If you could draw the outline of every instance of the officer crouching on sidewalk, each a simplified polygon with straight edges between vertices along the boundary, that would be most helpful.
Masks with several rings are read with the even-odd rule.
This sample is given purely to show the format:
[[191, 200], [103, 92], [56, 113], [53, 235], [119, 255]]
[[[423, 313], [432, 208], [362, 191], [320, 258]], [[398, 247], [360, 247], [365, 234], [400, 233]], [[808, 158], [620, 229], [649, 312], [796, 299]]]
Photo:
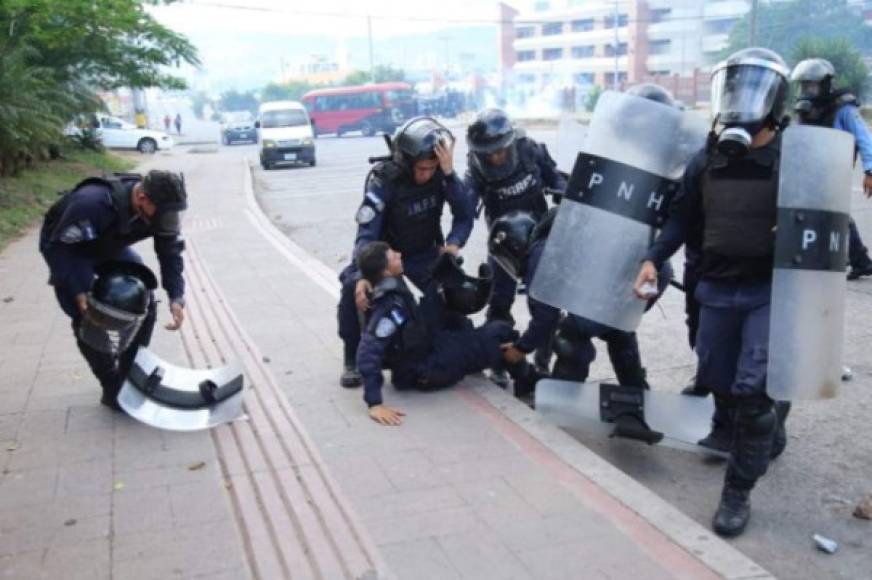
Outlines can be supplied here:
[[[181, 213], [187, 208], [187, 198], [183, 177], [168, 171], [152, 170], [143, 177], [137, 174], [120, 174], [86, 179], [61, 197], [46, 213], [40, 234], [39, 248], [50, 270], [49, 284], [53, 285], [57, 299], [62, 309], [71, 319], [78, 347], [103, 389], [102, 404], [119, 411], [117, 396], [139, 346], [149, 344], [156, 317], [155, 301], [151, 300], [144, 319], [133, 341], [120, 353], [109, 353], [97, 349], [81, 336], [82, 320], [90, 315], [90, 290], [101, 265], [117, 261], [141, 264], [143, 259], [129, 246], [146, 238], [153, 238], [155, 251], [159, 260], [162, 284], [169, 297], [173, 322], [165, 327], [170, 330], [180, 329], [184, 319], [183, 239], [180, 230]], [[130, 272], [141, 277], [134, 266]]]
[[[358, 227], [351, 263], [340, 275], [342, 286], [338, 311], [338, 333], [344, 344], [344, 368], [339, 383], [344, 387], [355, 387], [361, 385], [361, 377], [355, 363], [361, 332], [359, 313], [367, 309], [367, 293], [373, 290], [366, 278], [361, 278], [355, 263], [362, 248], [372, 241], [384, 241], [405, 256], [405, 275], [422, 291], [427, 287], [430, 269], [440, 253], [446, 252], [457, 255], [471, 233], [474, 219], [474, 208], [465, 186], [454, 172], [453, 160], [454, 138], [445, 127], [429, 117], [416, 117], [398, 129], [392, 143], [392, 159], [377, 164], [367, 177], [363, 202], [356, 215]], [[444, 237], [441, 226], [441, 218], [446, 201], [453, 217], [451, 231]]]
[[[489, 322], [474, 329], [468, 319], [458, 325], [455, 317], [445, 311], [453, 306], [446, 299], [437, 276], [427, 289], [419, 305], [402, 279], [404, 268], [401, 254], [391, 249], [386, 242], [370, 242], [361, 249], [357, 262], [361, 275], [374, 288], [372, 304], [358, 350], [357, 364], [364, 381], [364, 399], [368, 406], [370, 418], [383, 425], [401, 425], [404, 415], [402, 411], [384, 404], [382, 394], [383, 368], [391, 369], [393, 385], [398, 389], [436, 390], [451, 386], [468, 374], [479, 372], [505, 362], [504, 351], [518, 335], [509, 324], [502, 321]], [[474, 300], [466, 300], [465, 315], [483, 307], [489, 297], [490, 274], [482, 271], [479, 280], [468, 280]], [[527, 364], [510, 365], [509, 372], [519, 380], [524, 381], [531, 368]], [[487, 292], [481, 292], [477, 287], [479, 283], [488, 285]]]

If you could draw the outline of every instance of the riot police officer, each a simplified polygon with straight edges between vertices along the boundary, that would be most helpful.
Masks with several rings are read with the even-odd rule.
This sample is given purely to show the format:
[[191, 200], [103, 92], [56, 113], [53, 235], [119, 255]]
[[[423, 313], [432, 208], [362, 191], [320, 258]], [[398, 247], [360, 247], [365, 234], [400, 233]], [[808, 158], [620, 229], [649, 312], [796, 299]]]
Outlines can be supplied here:
[[[392, 143], [392, 159], [377, 163], [366, 179], [364, 199], [356, 215], [358, 227], [351, 263], [340, 275], [342, 287], [338, 311], [339, 335], [344, 344], [344, 369], [339, 383], [346, 388], [361, 385], [361, 377], [355, 362], [361, 334], [361, 326], [358, 312], [368, 308], [367, 293], [372, 291], [371, 284], [361, 277], [355, 263], [362, 248], [370, 242], [378, 240], [387, 242], [391, 248], [405, 256], [405, 275], [420, 289], [424, 289], [429, 279], [429, 269], [442, 251], [457, 255], [471, 233], [474, 219], [474, 208], [465, 186], [454, 172], [453, 159], [454, 140], [448, 129], [429, 117], [418, 117], [410, 120], [398, 129]], [[453, 218], [451, 230], [445, 238], [441, 228], [441, 217], [446, 201], [450, 207]]]
[[[531, 318], [528, 327], [506, 352], [506, 359], [513, 363], [521, 362], [531, 352], [548, 344], [555, 332], [554, 349], [557, 357], [552, 374], [553, 378], [583, 382], [588, 378], [590, 365], [597, 355], [592, 339], [596, 337], [606, 342], [609, 356], [618, 381], [621, 385], [647, 388], [636, 333], [620, 330], [571, 314], [562, 317], [559, 309], [539, 301], [528, 294], [527, 301]], [[513, 211], [496, 219], [491, 228], [488, 241], [490, 254], [498, 265], [514, 279], [521, 280], [529, 287], [538, 267], [557, 209], [552, 207], [538, 223], [526, 212]], [[658, 290], [661, 294], [670, 276], [664, 273], [659, 279], [662, 285]], [[529, 393], [521, 392], [516, 388], [516, 396], [523, 397]]]
[[752, 48], [737, 52], [715, 67], [712, 78], [713, 112], [723, 128], [689, 164], [663, 230], [651, 248], [637, 278], [634, 289], [641, 297], [643, 285], [657, 280], [656, 270], [684, 243], [700, 249], [696, 298], [702, 306], [696, 340], [700, 381], [713, 390], [719, 410], [728, 414], [735, 433], [720, 503], [712, 522], [715, 532], [731, 537], [742, 533], [750, 516], [750, 491], [767, 470], [780, 428], [773, 401], [766, 393], [766, 378], [771, 284], [773, 268], [780, 137], [788, 88], [788, 70], [782, 58], [768, 49]]
[[[359, 251], [357, 263], [361, 276], [374, 288], [372, 305], [357, 354], [357, 364], [364, 381], [364, 400], [369, 407], [370, 418], [384, 425], [401, 425], [404, 412], [384, 405], [382, 396], [383, 368], [391, 369], [393, 385], [399, 389], [435, 390], [450, 386], [469, 374], [494, 366], [503, 360], [503, 347], [508, 345], [517, 335], [507, 323], [500, 321], [487, 322], [483, 327], [474, 329], [469, 326], [448, 330], [444, 310], [455, 306], [438, 292], [438, 280], [429, 283], [420, 306], [403, 281], [404, 263], [401, 254], [390, 248], [386, 242], [370, 242]], [[483, 308], [489, 296], [490, 278], [486, 275], [479, 280], [466, 280], [467, 291], [457, 300], [464, 312]], [[478, 283], [487, 285], [483, 292]]]
[[169, 297], [173, 322], [166, 327], [172, 331], [180, 328], [184, 319], [183, 240], [180, 229], [180, 215], [188, 206], [183, 176], [167, 171], [152, 170], [143, 177], [136, 174], [120, 174], [86, 179], [61, 197], [46, 213], [40, 234], [39, 248], [50, 270], [49, 284], [53, 285], [59, 305], [70, 318], [79, 349], [102, 386], [103, 392], [101, 403], [117, 410], [117, 396], [138, 347], [149, 343], [156, 317], [154, 300], [150, 301], [145, 318], [134, 340], [123, 352], [113, 354], [97, 350], [80, 336], [83, 319], [89, 316], [89, 295], [96, 272], [102, 264], [112, 261], [141, 263], [143, 259], [129, 246], [151, 236], [160, 266], [162, 284]]
[[[468, 169], [465, 180], [477, 205], [483, 207], [488, 227], [496, 219], [514, 210], [529, 212], [536, 219], [542, 218], [549, 207], [544, 193], [547, 188], [557, 191], [564, 191], [566, 183], [544, 145], [538, 143], [526, 136], [523, 130], [514, 128], [508, 116], [500, 109], [488, 109], [480, 113], [467, 130], [468, 156]], [[494, 294], [487, 313], [488, 319], [499, 319], [514, 322], [510, 313], [517, 287], [516, 281], [496, 265], [491, 257], [490, 262], [495, 274]]]
[[[791, 73], [791, 80], [797, 84], [797, 96], [794, 108], [800, 123], [834, 128], [853, 134], [855, 141], [855, 149], [861, 159], [865, 175], [863, 185], [866, 197], [872, 197], [872, 138], [865, 122], [859, 114], [859, 100], [847, 89], [835, 87], [836, 72], [832, 64], [825, 59], [815, 58], [800, 61]], [[849, 281], [872, 275], [872, 259], [863, 243], [853, 218], [849, 223], [849, 262], [851, 269], [847, 276]]]

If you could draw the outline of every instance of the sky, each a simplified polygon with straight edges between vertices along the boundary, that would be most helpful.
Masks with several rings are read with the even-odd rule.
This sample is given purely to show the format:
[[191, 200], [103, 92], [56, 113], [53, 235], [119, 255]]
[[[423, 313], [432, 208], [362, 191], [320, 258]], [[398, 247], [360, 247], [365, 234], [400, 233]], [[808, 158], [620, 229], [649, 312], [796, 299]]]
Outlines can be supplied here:
[[[498, 7], [496, 0], [356, 0], [319, 0], [315, 2], [303, 2], [299, 0], [187, 0], [148, 9], [164, 25], [187, 36], [198, 48], [203, 65], [198, 72], [186, 67], [179, 72], [195, 87], [217, 92], [233, 88], [244, 90], [258, 87], [278, 77], [283, 65], [303, 61], [310, 55], [324, 55], [330, 58], [344, 58], [351, 68], [366, 69], [369, 63], [367, 14], [371, 16], [374, 58], [375, 64], [388, 64], [407, 68], [457, 66], [462, 60], [469, 69], [488, 69], [496, 65]], [[526, 4], [525, 0], [508, 2], [520, 7]]]

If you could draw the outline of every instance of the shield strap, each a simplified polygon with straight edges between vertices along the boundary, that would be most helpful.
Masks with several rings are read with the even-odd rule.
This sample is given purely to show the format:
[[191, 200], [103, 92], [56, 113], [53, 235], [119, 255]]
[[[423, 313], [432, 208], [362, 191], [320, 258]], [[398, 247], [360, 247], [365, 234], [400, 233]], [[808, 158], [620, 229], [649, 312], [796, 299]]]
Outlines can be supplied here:
[[589, 205], [642, 223], [654, 227], [660, 227], [665, 221], [669, 205], [678, 188], [677, 182], [623, 163], [582, 152], [578, 155], [566, 189], [565, 198], [573, 202]]
[[778, 208], [775, 250], [775, 268], [841, 272], [846, 272], [848, 261], [848, 238], [849, 216], [845, 213], [820, 210], [789, 208]]
[[129, 382], [150, 399], [168, 406], [181, 409], [197, 409], [208, 408], [235, 395], [243, 389], [243, 375], [238, 375], [224, 385], [217, 385], [213, 380], [205, 380], [200, 382], [196, 391], [188, 390], [180, 390], [163, 384], [165, 368], [158, 366], [149, 374], [135, 361], [128, 375]]

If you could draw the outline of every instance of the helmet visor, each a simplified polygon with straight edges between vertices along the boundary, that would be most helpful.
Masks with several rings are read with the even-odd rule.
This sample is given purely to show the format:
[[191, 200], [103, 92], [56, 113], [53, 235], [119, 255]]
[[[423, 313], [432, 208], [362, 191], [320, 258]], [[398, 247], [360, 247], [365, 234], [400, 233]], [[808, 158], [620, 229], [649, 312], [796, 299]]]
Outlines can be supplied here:
[[79, 326], [78, 336], [83, 342], [96, 350], [116, 356], [127, 349], [137, 334], [145, 318], [145, 315], [136, 315], [99, 302], [89, 295], [88, 300], [88, 309]]
[[483, 151], [473, 150], [472, 161], [479, 173], [488, 181], [495, 181], [509, 177], [515, 171], [517, 164], [517, 153], [516, 148], [512, 142], [509, 146], [501, 149], [496, 149], [489, 151]]
[[771, 68], [752, 64], [731, 65], [716, 70], [712, 77], [712, 91], [711, 96], [712, 114], [719, 117], [721, 123], [728, 124], [755, 123], [764, 120], [771, 112], [785, 77]]

